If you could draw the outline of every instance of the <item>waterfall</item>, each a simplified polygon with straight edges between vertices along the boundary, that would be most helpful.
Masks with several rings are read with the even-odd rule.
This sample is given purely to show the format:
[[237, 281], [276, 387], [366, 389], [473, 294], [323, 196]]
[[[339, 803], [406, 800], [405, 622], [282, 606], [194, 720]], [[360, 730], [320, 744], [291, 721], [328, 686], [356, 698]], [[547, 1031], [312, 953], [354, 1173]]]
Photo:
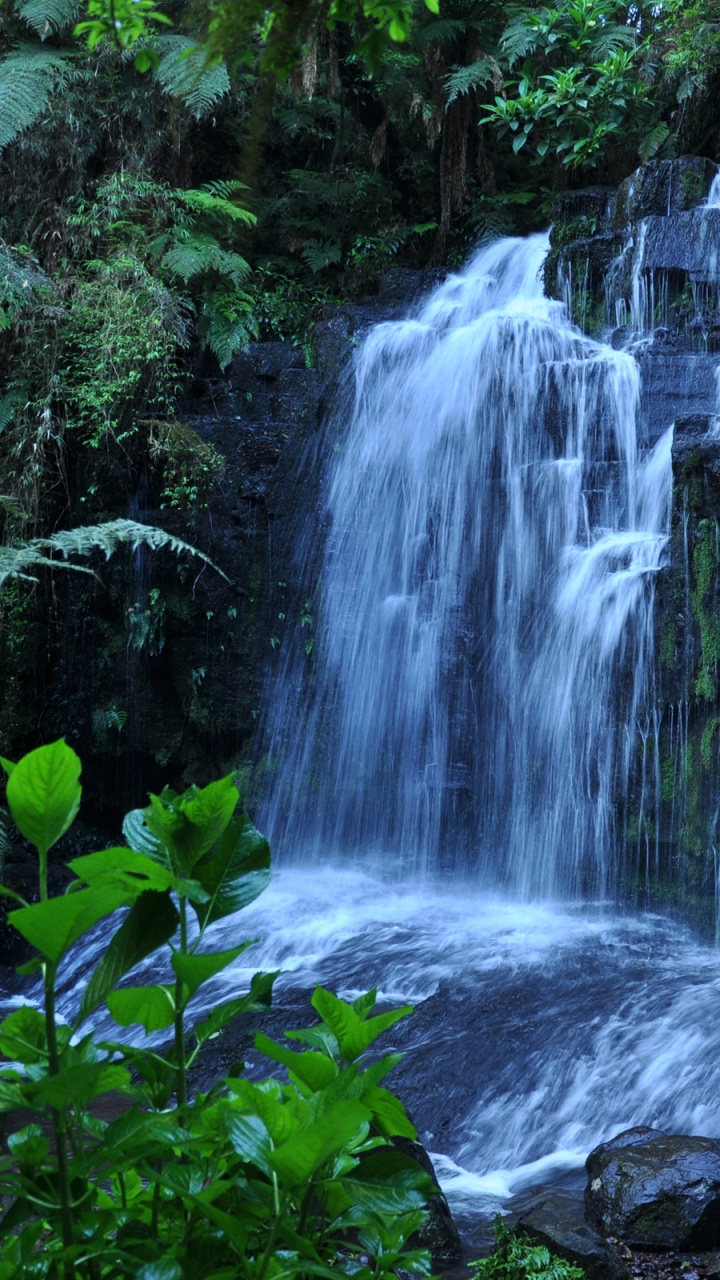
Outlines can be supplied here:
[[[480, 250], [461, 274], [451, 275], [409, 318], [375, 326], [355, 354], [350, 384], [328, 433], [335, 443], [327, 471], [327, 538], [320, 584], [313, 588], [316, 638], [312, 658], [289, 644], [274, 685], [267, 727], [271, 779], [260, 820], [282, 858], [379, 858], [402, 876], [465, 867], [478, 884], [536, 896], [610, 892], [617, 874], [622, 834], [618, 827], [631, 769], [652, 717], [653, 591], [666, 548], [671, 488], [670, 431], [647, 454], [638, 445], [639, 374], [633, 356], [588, 339], [569, 322], [564, 306], [543, 296], [542, 267], [549, 239], [536, 234], [524, 240], [506, 238]], [[299, 543], [298, 576], [303, 583], [317, 556], [317, 516]]]

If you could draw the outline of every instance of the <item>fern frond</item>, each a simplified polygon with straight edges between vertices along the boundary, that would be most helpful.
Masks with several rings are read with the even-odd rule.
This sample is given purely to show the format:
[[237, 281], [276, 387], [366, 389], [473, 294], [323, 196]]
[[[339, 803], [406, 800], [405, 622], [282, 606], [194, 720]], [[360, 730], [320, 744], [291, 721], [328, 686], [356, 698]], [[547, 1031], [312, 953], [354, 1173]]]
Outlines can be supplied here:
[[[133, 551], [144, 545], [154, 551], [166, 548], [177, 554], [187, 553], [199, 558], [212, 567], [227, 580], [227, 576], [201, 551], [165, 530], [126, 519], [120, 519], [95, 526], [81, 526], [71, 530], [56, 533], [47, 538], [38, 538], [16, 547], [0, 546], [0, 587], [9, 579], [13, 578], [37, 581], [35, 571], [41, 568], [62, 568], [95, 575], [91, 569], [67, 562], [69, 556], [89, 556], [99, 550], [109, 559], [119, 546], [127, 544]], [[52, 553], [58, 553], [63, 559], [51, 559]]]
[[601, 60], [623, 48], [633, 48], [637, 44], [635, 29], [631, 25], [608, 24], [593, 40], [592, 47], [592, 57]]
[[251, 269], [246, 260], [239, 254], [224, 249], [215, 238], [209, 235], [186, 233], [183, 237], [178, 236], [161, 258], [161, 265], [169, 274], [178, 278], [187, 284], [194, 278], [211, 271], [215, 271], [231, 280], [234, 284], [239, 285], [250, 275]]
[[457, 98], [478, 87], [493, 83], [494, 77], [498, 71], [497, 65], [494, 60], [486, 57], [466, 66], [459, 67], [446, 77], [445, 84], [448, 105]]
[[434, 42], [444, 42], [465, 36], [468, 27], [464, 20], [455, 18], [439, 18], [429, 23], [419, 31], [419, 42], [422, 47]]
[[0, 152], [40, 118], [47, 106], [50, 96], [59, 76], [68, 70], [68, 64], [60, 54], [49, 50], [25, 47], [13, 51], [0, 61]]
[[665, 122], [660, 122], [644, 137], [639, 148], [639, 154], [640, 158], [643, 163], [653, 158], [658, 152], [670, 134], [670, 130], [668, 126]]
[[223, 187], [231, 189], [237, 186], [237, 190], [245, 189], [242, 183], [216, 183], [206, 184], [200, 188], [184, 190], [178, 189], [175, 193], [188, 208], [197, 216], [207, 215], [219, 217], [254, 227], [257, 220], [255, 215], [248, 210], [236, 204], [230, 196], [236, 194], [235, 190], [231, 190], [230, 195], [220, 195], [217, 189]]
[[255, 304], [253, 297], [239, 290], [227, 291], [220, 288], [210, 292], [204, 300], [197, 327], [205, 346], [211, 350], [217, 359], [221, 369], [225, 369], [235, 355], [258, 336], [258, 327], [254, 316]]
[[538, 34], [535, 28], [530, 24], [526, 15], [520, 15], [508, 24], [500, 39], [500, 46], [510, 68], [519, 60], [525, 57], [534, 50], [538, 42]]
[[231, 85], [229, 74], [223, 63], [207, 67], [204, 53], [190, 37], [174, 34], [155, 38], [154, 48], [161, 55], [155, 74], [163, 89], [169, 96], [180, 99], [197, 121], [206, 118], [221, 99], [230, 91]]
[[341, 249], [338, 243], [328, 239], [312, 239], [306, 244], [301, 253], [302, 257], [311, 271], [315, 274], [330, 265], [336, 264], [341, 261]]
[[15, 7], [16, 11], [39, 36], [42, 41], [50, 35], [67, 29], [76, 22], [79, 8], [77, 0], [17, 0]]

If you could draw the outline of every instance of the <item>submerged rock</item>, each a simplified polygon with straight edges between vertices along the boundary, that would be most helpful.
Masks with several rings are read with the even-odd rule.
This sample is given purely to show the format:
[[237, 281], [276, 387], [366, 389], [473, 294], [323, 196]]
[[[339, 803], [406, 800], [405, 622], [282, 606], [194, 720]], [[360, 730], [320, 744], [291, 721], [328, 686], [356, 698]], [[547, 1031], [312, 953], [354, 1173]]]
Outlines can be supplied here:
[[618, 1237], [632, 1247], [656, 1249], [711, 1249], [720, 1246], [720, 1145], [709, 1138], [666, 1135], [657, 1130], [636, 1128], [625, 1132], [591, 1152], [586, 1163], [589, 1182], [584, 1196], [588, 1218], [605, 1236]]

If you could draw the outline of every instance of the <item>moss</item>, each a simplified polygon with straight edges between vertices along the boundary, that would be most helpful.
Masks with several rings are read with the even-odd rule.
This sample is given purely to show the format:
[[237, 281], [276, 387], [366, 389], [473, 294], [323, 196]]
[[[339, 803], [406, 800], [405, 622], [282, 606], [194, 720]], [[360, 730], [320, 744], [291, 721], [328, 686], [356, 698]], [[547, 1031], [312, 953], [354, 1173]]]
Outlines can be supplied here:
[[720, 609], [716, 600], [720, 570], [719, 557], [718, 524], [716, 519], [706, 519], [699, 521], [697, 538], [692, 557], [693, 586], [691, 601], [693, 616], [697, 623], [700, 635], [700, 654], [695, 683], [695, 694], [700, 700], [713, 701], [717, 691], [717, 671], [720, 660]]
[[683, 206], [688, 208], [697, 204], [705, 197], [705, 180], [703, 172], [684, 170], [681, 175], [681, 187]]
[[148, 450], [152, 464], [162, 472], [161, 507], [204, 509], [208, 506], [208, 497], [213, 484], [223, 469], [225, 460], [212, 446], [205, 441], [187, 424], [172, 420], [149, 422]]

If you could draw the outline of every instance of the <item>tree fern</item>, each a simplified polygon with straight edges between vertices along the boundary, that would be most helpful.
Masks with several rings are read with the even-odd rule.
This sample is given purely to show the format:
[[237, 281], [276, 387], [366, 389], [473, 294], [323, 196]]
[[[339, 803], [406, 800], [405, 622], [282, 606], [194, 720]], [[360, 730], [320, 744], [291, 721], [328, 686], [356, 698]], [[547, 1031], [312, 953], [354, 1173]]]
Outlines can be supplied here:
[[460, 67], [455, 70], [446, 78], [445, 83], [448, 105], [457, 98], [478, 87], [492, 83], [499, 73], [499, 68], [493, 59], [485, 57], [467, 66]]
[[78, 8], [77, 0], [17, 0], [15, 7], [16, 11], [43, 41], [51, 34], [68, 29], [77, 20]]
[[465, 36], [467, 32], [467, 24], [463, 19], [455, 18], [440, 18], [429, 23], [421, 29], [418, 36], [419, 42], [422, 46], [435, 42], [446, 42]]
[[205, 297], [198, 322], [198, 330], [205, 346], [212, 351], [222, 370], [228, 365], [237, 352], [245, 348], [251, 340], [258, 336], [257, 323], [254, 316], [255, 303], [252, 297], [240, 290], [226, 290], [221, 287], [209, 292]]
[[60, 54], [48, 50], [29, 47], [22, 47], [7, 55], [0, 63], [0, 152], [39, 119], [47, 107], [50, 96], [60, 76], [68, 70], [68, 63]]
[[[144, 545], [155, 552], [166, 547], [176, 554], [187, 553], [201, 559], [228, 580], [225, 574], [202, 552], [167, 531], [126, 519], [121, 519], [94, 526], [81, 526], [71, 530], [56, 533], [46, 538], [37, 538], [17, 546], [0, 546], [0, 587], [11, 578], [38, 581], [35, 571], [41, 568], [62, 568], [94, 575], [94, 570], [67, 562], [69, 556], [89, 556], [100, 549], [104, 554], [107, 561], [120, 545], [128, 545], [133, 551]], [[51, 559], [53, 553], [60, 555], [62, 559]]]
[[174, 34], [156, 38], [152, 45], [161, 57], [155, 74], [163, 89], [168, 95], [181, 100], [197, 121], [207, 117], [219, 101], [230, 91], [231, 83], [226, 67], [223, 63], [207, 67], [204, 53], [190, 37]]
[[670, 132], [668, 125], [664, 122], [659, 122], [643, 139], [640, 145], [639, 151], [640, 157], [643, 163], [655, 157], [669, 136]]
[[216, 272], [232, 281], [235, 285], [239, 285], [249, 276], [251, 269], [245, 259], [239, 254], [224, 249], [214, 237], [207, 234], [187, 232], [183, 234], [179, 233], [161, 258], [161, 265], [170, 275], [180, 279], [187, 284], [193, 279], [209, 272]]
[[503, 54], [510, 69], [519, 60], [523, 58], [534, 49], [538, 41], [538, 33], [528, 20], [527, 14], [522, 14], [510, 22], [501, 36], [500, 43]]

